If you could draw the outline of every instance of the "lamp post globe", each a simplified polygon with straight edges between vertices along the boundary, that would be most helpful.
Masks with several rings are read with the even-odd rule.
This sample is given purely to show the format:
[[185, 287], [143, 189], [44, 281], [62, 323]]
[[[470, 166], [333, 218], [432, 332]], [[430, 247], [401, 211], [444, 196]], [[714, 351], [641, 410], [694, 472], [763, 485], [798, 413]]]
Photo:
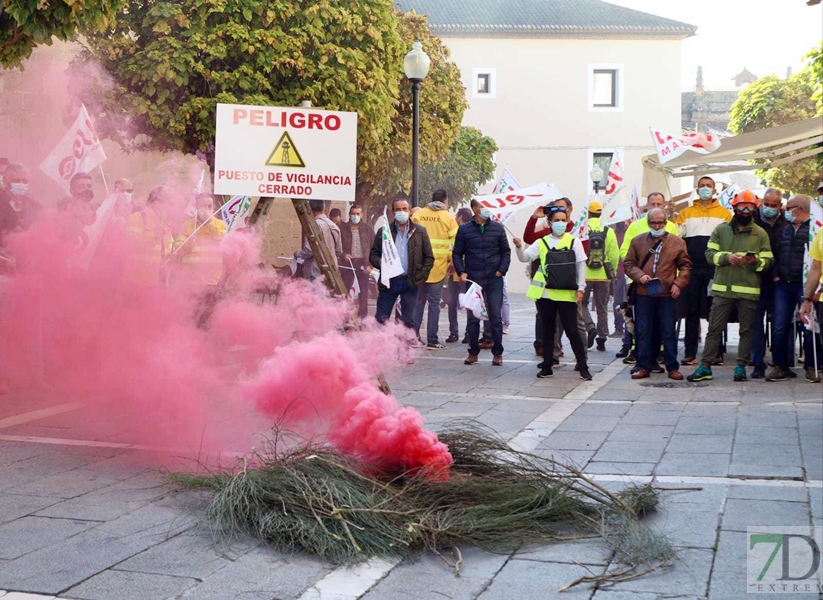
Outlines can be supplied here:
[[424, 51], [420, 42], [415, 41], [410, 52], [404, 57], [404, 68], [405, 74], [412, 84], [413, 106], [413, 123], [412, 176], [411, 207], [418, 207], [419, 167], [419, 85], [428, 73], [431, 61], [429, 56]]
[[599, 190], [599, 186], [604, 174], [602, 168], [598, 165], [596, 163], [590, 172], [590, 177], [593, 183], [595, 195]]

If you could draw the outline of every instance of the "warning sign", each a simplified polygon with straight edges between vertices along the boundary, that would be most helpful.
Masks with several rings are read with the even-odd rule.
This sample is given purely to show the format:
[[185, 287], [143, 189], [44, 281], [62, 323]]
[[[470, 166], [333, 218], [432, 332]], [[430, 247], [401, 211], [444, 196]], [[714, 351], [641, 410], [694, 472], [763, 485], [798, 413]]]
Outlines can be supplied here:
[[356, 178], [357, 113], [332, 111], [309, 108], [295, 108], [218, 104], [216, 118], [215, 164], [214, 190], [216, 194], [284, 198], [294, 198], [354, 201]]
[[303, 168], [306, 166], [301, 157], [288, 131], [282, 134], [274, 149], [266, 162], [266, 166], [275, 166]]

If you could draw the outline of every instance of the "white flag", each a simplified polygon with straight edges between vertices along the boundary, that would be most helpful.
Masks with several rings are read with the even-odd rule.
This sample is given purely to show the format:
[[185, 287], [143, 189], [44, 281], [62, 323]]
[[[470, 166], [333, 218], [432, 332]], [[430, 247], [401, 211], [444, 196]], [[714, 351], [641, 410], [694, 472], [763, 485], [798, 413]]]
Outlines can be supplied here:
[[83, 104], [78, 116], [69, 130], [40, 166], [41, 170], [60, 185], [69, 194], [69, 184], [73, 175], [78, 172], [89, 172], [103, 162], [107, 158], [88, 114]]
[[[492, 193], [495, 194], [518, 191], [522, 188], [506, 167], [503, 172]], [[515, 211], [512, 211], [503, 215], [499, 218], [499, 222], [505, 223], [515, 216]]]
[[404, 270], [394, 241], [391, 235], [391, 230], [387, 214], [387, 208], [384, 208], [384, 213], [383, 217], [384, 223], [382, 229], [382, 250], [380, 274], [380, 282], [386, 287], [390, 287], [390, 279], [403, 274]]
[[683, 154], [688, 150], [701, 154], [708, 154], [718, 149], [721, 145], [721, 140], [716, 136], [706, 133], [690, 133], [673, 136], [654, 129], [650, 128], [658, 156], [660, 164], [664, 164], [669, 161]]
[[810, 216], [809, 237], [804, 256], [803, 277], [803, 281], [804, 289], [807, 280], [809, 271], [811, 267], [811, 258], [809, 254], [811, 243], [819, 230], [823, 227], [823, 206], [812, 200], [810, 203]]
[[572, 230], [573, 235], [582, 241], [588, 240], [589, 235], [588, 234], [589, 230], [588, 223], [588, 208], [592, 200], [596, 199], [591, 192], [586, 201], [585, 205], [581, 207], [581, 211], [577, 219], [574, 223], [574, 226]]
[[353, 282], [348, 294], [350, 300], [355, 300], [360, 296], [361, 290], [356, 270], [353, 265], [351, 259], [349, 259], [349, 264], [352, 271], [353, 278]]
[[612, 162], [609, 172], [605, 192], [605, 197], [600, 222], [601, 226], [609, 225], [631, 219], [632, 215], [632, 205], [628, 190], [624, 180], [622, 167], [618, 159], [615, 157]]
[[638, 220], [642, 216], [642, 212], [640, 208], [639, 200], [639, 196], [636, 184], [633, 184], [631, 195], [631, 201], [632, 215], [631, 220], [634, 221]]
[[222, 220], [226, 223], [227, 233], [239, 229], [243, 229], [247, 226], [249, 217], [251, 212], [251, 198], [247, 196], [234, 196], [220, 208]]
[[84, 238], [82, 247], [78, 248], [78, 251], [69, 258], [69, 265], [85, 270], [88, 270], [90, 263], [98, 248], [103, 235], [110, 222], [113, 215], [115, 207], [118, 201], [129, 202], [124, 194], [110, 194], [97, 209], [95, 222], [88, 226], [84, 227]]
[[459, 294], [458, 298], [460, 307], [471, 311], [477, 319], [484, 320], [488, 320], [488, 316], [482, 292], [482, 287], [475, 282], [471, 282], [469, 289], [464, 293]]
[[494, 220], [504, 222], [520, 209], [545, 204], [563, 197], [562, 192], [553, 184], [548, 184], [544, 182], [527, 188], [523, 188], [513, 191], [505, 191], [495, 194], [475, 196], [472, 198], [478, 201], [481, 205], [490, 209]]
[[732, 201], [734, 197], [739, 191], [739, 187], [734, 183], [733, 183], [723, 191], [718, 197], [719, 204], [728, 210], [732, 212]]

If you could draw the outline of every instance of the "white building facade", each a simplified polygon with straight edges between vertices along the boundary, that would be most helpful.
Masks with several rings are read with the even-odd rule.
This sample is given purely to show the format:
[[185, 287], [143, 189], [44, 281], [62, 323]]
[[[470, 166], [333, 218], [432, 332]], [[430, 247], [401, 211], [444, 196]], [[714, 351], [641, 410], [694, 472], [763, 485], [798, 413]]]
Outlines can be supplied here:
[[[518, 0], [401, 0], [397, 7], [428, 15], [430, 28], [450, 48], [452, 60], [459, 66], [470, 104], [462, 124], [476, 127], [498, 143], [498, 175], [506, 166], [523, 187], [544, 181], [556, 184], [577, 206], [583, 205], [592, 188], [589, 172], [597, 162], [606, 174], [613, 155], [620, 157], [628, 184], [636, 183], [641, 193], [642, 173], [641, 156], [654, 152], [649, 127], [679, 133], [681, 118], [680, 61], [681, 41], [696, 32], [694, 26], [594, 0]], [[526, 278], [512, 277], [509, 282], [512, 289], [525, 290]], [[518, 214], [512, 231], [522, 231], [529, 214]]]

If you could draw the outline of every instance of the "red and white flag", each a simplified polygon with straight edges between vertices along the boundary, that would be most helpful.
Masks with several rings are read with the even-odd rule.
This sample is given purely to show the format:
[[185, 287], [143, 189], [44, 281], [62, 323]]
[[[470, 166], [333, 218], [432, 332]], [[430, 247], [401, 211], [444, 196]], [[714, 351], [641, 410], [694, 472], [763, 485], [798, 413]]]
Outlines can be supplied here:
[[106, 156], [91, 120], [83, 104], [77, 118], [70, 128], [51, 153], [40, 166], [41, 170], [60, 185], [69, 194], [69, 184], [73, 175], [78, 172], [89, 172], [106, 160]]
[[701, 154], [708, 154], [718, 149], [721, 145], [721, 140], [716, 136], [706, 133], [692, 133], [673, 136], [651, 128], [650, 129], [656, 149], [660, 164], [664, 164], [680, 156], [688, 150]]
[[632, 189], [631, 196], [631, 202], [632, 214], [631, 221], [635, 221], [641, 218], [642, 214], [643, 214], [640, 208], [639, 200], [639, 196], [636, 184], [634, 184]]
[[514, 213], [523, 208], [539, 205], [545, 205], [564, 196], [554, 184], [548, 184], [544, 182], [527, 188], [523, 188], [512, 191], [504, 191], [487, 195], [474, 196], [473, 199], [479, 201], [482, 206], [490, 209], [494, 220], [504, 222], [508, 220]]
[[600, 222], [601, 226], [604, 226], [632, 219], [632, 202], [623, 175], [623, 171], [618, 159], [614, 158], [610, 166], [605, 192], [605, 197]]

